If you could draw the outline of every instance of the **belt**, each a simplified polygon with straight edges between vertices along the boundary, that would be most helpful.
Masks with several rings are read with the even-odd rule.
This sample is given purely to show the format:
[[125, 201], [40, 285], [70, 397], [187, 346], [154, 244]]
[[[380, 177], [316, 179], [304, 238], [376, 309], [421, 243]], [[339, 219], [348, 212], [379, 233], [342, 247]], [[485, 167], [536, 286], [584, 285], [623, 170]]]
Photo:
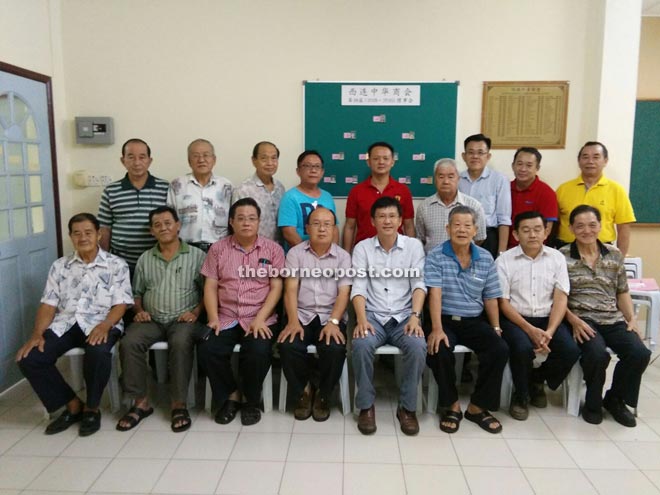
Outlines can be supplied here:
[[450, 319], [453, 321], [467, 321], [481, 319], [482, 317], [480, 316], [470, 317], [454, 315], [450, 315], [442, 314], [442, 318]]
[[206, 252], [208, 252], [209, 249], [212, 245], [212, 243], [204, 242], [190, 242], [187, 244], [189, 244], [202, 250]]

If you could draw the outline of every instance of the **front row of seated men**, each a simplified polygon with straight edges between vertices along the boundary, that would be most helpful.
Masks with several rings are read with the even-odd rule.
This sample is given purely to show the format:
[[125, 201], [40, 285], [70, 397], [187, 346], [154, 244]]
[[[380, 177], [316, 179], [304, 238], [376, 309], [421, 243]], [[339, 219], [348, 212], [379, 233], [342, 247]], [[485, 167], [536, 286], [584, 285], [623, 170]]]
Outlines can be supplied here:
[[[464, 417], [492, 434], [502, 431], [502, 425], [489, 411], [498, 409], [503, 369], [510, 360], [515, 389], [509, 412], [515, 419], [526, 420], [529, 404], [546, 407], [544, 384], [556, 389], [579, 358], [588, 390], [582, 416], [588, 423], [601, 423], [603, 406], [621, 425], [635, 426], [636, 421], [628, 406], [636, 408], [642, 376], [651, 355], [639, 337], [620, 250], [599, 242], [600, 212], [585, 204], [573, 209], [569, 222], [577, 240], [558, 251], [542, 245], [547, 233], [545, 220], [535, 211], [516, 216], [513, 231], [520, 245], [501, 255], [496, 264], [489, 253], [472, 242], [476, 233], [475, 212], [461, 205], [451, 211], [446, 228], [450, 239], [425, 256], [421, 241], [397, 233], [402, 221], [401, 205], [394, 198], [380, 197], [370, 211], [376, 235], [357, 244], [352, 258], [332, 240], [337, 221], [332, 211], [320, 206], [308, 216], [309, 240], [293, 248], [285, 259], [281, 246], [257, 234], [261, 209], [251, 197], [234, 202], [229, 212], [231, 235], [214, 244], [204, 262], [202, 253], [178, 239], [180, 224], [174, 209], [160, 207], [150, 214], [151, 230], [159, 243], [139, 258], [133, 288], [136, 315], [121, 344], [124, 389], [134, 405], [116, 426], [120, 430], [131, 429], [152, 412], [147, 399], [145, 352], [153, 342], [168, 339], [172, 380], [172, 431], [185, 431], [191, 424], [185, 401], [194, 344], [218, 405], [215, 421], [229, 424], [240, 410], [243, 425], [259, 422], [263, 380], [269, 370], [277, 320], [275, 308], [282, 294], [282, 276], [287, 268], [284, 301], [288, 322], [278, 337], [283, 369], [297, 400], [295, 418], [323, 421], [330, 415], [329, 397], [340, 377], [346, 354], [346, 312], [350, 289], [357, 320], [352, 339], [352, 358], [357, 388], [358, 428], [364, 435], [376, 432], [373, 361], [376, 348], [388, 342], [400, 348], [403, 360], [398, 419], [403, 433], [413, 435], [420, 431], [416, 416], [417, 388], [426, 362], [437, 380], [441, 407], [440, 430], [455, 433]], [[64, 412], [46, 427], [46, 434], [54, 434], [80, 421], [80, 435], [90, 435], [100, 428], [99, 402], [110, 373], [112, 347], [121, 335], [123, 313], [133, 301], [126, 262], [99, 249], [99, 223], [92, 214], [77, 214], [69, 221], [69, 233], [76, 252], [53, 263], [30, 340], [16, 354], [19, 366], [50, 413], [66, 405]], [[465, 413], [459, 409], [453, 351], [458, 343], [470, 347], [479, 357], [479, 376]], [[73, 347], [85, 347], [84, 374], [88, 396], [84, 403], [66, 383], [55, 366], [57, 358]], [[610, 390], [602, 397], [609, 357], [607, 346], [619, 355]], [[320, 385], [314, 387], [307, 347], [314, 343], [319, 355]], [[236, 344], [241, 344], [239, 364], [240, 388], [231, 370], [230, 359]], [[421, 319], [427, 290], [430, 319], [424, 332]], [[539, 369], [532, 366], [536, 352], [548, 355]], [[307, 276], [301, 268], [316, 268], [322, 277]], [[208, 326], [196, 323], [204, 305]], [[200, 273], [205, 277], [202, 306]]]

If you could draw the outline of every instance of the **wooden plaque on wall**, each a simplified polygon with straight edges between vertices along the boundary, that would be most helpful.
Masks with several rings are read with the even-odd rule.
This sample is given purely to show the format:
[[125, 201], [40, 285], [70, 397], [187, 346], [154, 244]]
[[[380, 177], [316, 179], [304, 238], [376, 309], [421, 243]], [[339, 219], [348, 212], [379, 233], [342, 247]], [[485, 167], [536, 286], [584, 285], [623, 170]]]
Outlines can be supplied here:
[[514, 81], [494, 82], [484, 82], [483, 91], [481, 131], [492, 139], [492, 149], [515, 149], [522, 146], [532, 146], [545, 149], [565, 149], [569, 86], [568, 81]]

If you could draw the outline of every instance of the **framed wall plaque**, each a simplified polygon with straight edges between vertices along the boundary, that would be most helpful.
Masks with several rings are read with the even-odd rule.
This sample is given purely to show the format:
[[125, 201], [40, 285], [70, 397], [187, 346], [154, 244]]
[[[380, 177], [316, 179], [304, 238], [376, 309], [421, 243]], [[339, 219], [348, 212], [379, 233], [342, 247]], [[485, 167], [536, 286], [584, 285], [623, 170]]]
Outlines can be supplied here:
[[531, 146], [547, 149], [565, 149], [569, 86], [568, 81], [499, 81], [497, 82], [484, 82], [483, 90], [481, 131], [491, 138], [493, 149], [515, 149], [522, 146]]

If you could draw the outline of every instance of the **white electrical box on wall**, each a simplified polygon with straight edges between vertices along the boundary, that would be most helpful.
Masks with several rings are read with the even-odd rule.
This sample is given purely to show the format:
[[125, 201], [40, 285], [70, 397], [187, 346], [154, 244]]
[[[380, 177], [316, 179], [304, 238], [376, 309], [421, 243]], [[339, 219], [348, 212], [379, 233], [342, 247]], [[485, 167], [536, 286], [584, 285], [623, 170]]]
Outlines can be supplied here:
[[82, 188], [89, 187], [104, 187], [108, 185], [112, 182], [112, 178], [107, 175], [100, 175], [90, 174], [85, 170], [78, 170], [73, 173], [73, 181], [75, 185]]
[[76, 144], [114, 144], [114, 130], [113, 119], [110, 117], [75, 117], [76, 135]]

